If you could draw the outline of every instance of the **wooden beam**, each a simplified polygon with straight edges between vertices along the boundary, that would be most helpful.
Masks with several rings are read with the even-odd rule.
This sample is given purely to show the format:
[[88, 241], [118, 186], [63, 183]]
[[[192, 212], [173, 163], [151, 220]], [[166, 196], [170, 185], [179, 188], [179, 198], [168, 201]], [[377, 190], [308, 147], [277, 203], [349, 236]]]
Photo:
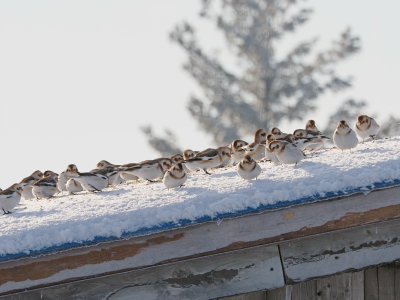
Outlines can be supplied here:
[[400, 220], [390, 221], [336, 232], [282, 243], [280, 247], [284, 269], [288, 282], [298, 282], [313, 278], [329, 275], [349, 270], [360, 269], [364, 268], [368, 266], [391, 262], [400, 258]]
[[400, 218], [400, 205], [398, 201], [400, 193], [400, 187], [394, 187], [389, 189], [372, 192], [366, 195], [362, 194], [334, 200], [329, 200], [229, 219], [225, 219], [220, 222], [211, 222], [160, 233], [92, 245], [3, 262], [0, 266], [0, 294], [14, 290], [31, 288], [81, 279], [123, 272], [205, 256], [258, 246], [271, 244], [373, 223]]
[[122, 299], [132, 299], [132, 294], [137, 299], [207, 299], [268, 289], [273, 289], [284, 285], [284, 281], [279, 254], [277, 246], [262, 246], [256, 248], [230, 252], [229, 255], [220, 254], [204, 258], [199, 258], [177, 263], [128, 272], [111, 276], [106, 276], [27, 292], [15, 295], [19, 300], [42, 299], [107, 299], [111, 300]]

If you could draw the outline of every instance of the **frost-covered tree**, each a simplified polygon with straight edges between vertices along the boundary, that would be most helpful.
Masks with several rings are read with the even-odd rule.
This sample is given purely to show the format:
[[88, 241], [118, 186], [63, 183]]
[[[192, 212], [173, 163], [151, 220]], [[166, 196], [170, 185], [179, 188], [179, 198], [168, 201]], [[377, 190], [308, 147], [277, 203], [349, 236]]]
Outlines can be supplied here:
[[338, 92], [351, 86], [350, 78], [340, 76], [335, 69], [336, 65], [358, 51], [360, 47], [359, 38], [353, 35], [350, 29], [344, 30], [336, 40], [332, 42], [330, 48], [323, 51], [316, 51], [317, 38], [314, 37], [300, 42], [284, 54], [281, 45], [284, 38], [291, 38], [298, 28], [309, 20], [312, 10], [301, 5], [298, 0], [223, 0], [217, 1], [203, 0], [200, 17], [209, 22], [213, 22], [224, 37], [227, 52], [237, 61], [233, 65], [225, 62], [200, 45], [194, 27], [186, 22], [177, 25], [169, 36], [186, 52], [188, 59], [183, 68], [194, 79], [202, 90], [201, 94], [191, 96], [187, 108], [202, 130], [213, 136], [214, 142], [218, 145], [230, 143], [234, 139], [248, 135], [258, 128], [270, 129], [285, 120], [302, 120], [306, 114], [314, 110], [317, 105], [316, 100], [327, 91]]

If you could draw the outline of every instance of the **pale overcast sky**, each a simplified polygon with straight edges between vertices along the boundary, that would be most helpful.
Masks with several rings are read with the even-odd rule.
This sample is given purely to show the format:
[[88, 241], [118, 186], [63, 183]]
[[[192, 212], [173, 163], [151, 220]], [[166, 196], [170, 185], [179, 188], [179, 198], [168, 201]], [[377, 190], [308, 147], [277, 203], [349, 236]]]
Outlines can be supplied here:
[[[166, 127], [176, 132], [182, 145], [188, 148], [201, 149], [211, 146], [209, 139], [197, 129], [185, 107], [189, 95], [196, 89], [194, 82], [180, 68], [186, 57], [178, 46], [169, 41], [168, 34], [176, 23], [185, 19], [201, 25], [197, 18], [200, 1], [188, 0], [85, 1], [3, 0], [0, 4], [0, 96], [3, 112], [0, 122], [2, 145], [0, 187], [4, 188], [28, 175], [36, 169], [60, 172], [70, 163], [75, 163], [83, 172], [92, 169], [99, 160], [106, 159], [115, 163], [125, 163], [154, 158], [157, 154], [148, 146], [138, 127], [149, 122], [159, 131]], [[400, 76], [400, 43], [398, 37], [400, 2], [396, 0], [356, 0], [318, 1], [314, 0], [305, 2], [315, 10], [311, 22], [302, 28], [298, 36], [309, 37], [319, 35], [322, 45], [337, 37], [346, 26], [352, 26], [353, 32], [361, 36], [362, 51], [340, 67], [340, 72], [354, 76], [354, 88], [341, 95], [328, 95], [321, 100], [321, 109], [312, 116], [322, 125], [326, 117], [335, 106], [347, 97], [369, 100], [370, 106], [366, 113], [377, 113], [378, 121], [391, 113], [400, 118], [398, 80]], [[201, 27], [209, 48], [220, 44], [210, 27]], [[283, 124], [283, 129], [292, 130], [298, 124]]]

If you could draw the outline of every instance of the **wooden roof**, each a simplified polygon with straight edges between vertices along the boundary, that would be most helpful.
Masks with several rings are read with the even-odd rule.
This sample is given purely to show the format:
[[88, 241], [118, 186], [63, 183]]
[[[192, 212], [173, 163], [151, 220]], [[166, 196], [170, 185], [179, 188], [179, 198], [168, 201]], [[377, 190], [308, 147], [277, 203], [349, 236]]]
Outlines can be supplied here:
[[0, 295], [13, 294], [27, 289], [32, 290], [19, 295], [28, 298], [38, 293], [61, 297], [75, 293], [82, 297], [95, 293], [98, 299], [114, 292], [128, 292], [149, 295], [178, 295], [189, 297], [201, 294], [204, 299], [279, 287], [287, 283], [298, 282], [313, 278], [393, 261], [400, 258], [400, 187], [394, 186], [389, 188], [351, 196], [295, 206], [190, 226], [149, 235], [111, 241], [88, 246], [11, 260], [0, 263]]

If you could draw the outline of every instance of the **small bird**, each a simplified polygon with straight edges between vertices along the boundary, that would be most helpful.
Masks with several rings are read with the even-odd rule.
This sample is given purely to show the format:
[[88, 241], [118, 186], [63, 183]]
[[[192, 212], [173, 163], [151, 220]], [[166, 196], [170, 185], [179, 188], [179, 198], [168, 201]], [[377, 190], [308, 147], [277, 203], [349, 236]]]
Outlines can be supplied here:
[[59, 189], [57, 187], [58, 174], [48, 170], [43, 173], [43, 178], [33, 183], [32, 192], [36, 199], [49, 198], [53, 197], [55, 194], [59, 193]]
[[14, 184], [5, 190], [0, 192], [0, 207], [2, 210], [4, 214], [10, 214], [11, 212], [10, 210], [17, 206], [19, 204], [21, 197], [21, 193], [23, 189], [24, 188], [19, 185], [21, 184]]
[[193, 157], [183, 162], [189, 167], [194, 167], [202, 169], [206, 174], [210, 175], [207, 169], [216, 167], [221, 165], [227, 158], [231, 159], [231, 148], [223, 146], [225, 147], [220, 147], [216, 149], [210, 148], [207, 149], [198, 153]]
[[172, 166], [164, 175], [163, 180], [164, 185], [169, 189], [169, 188], [182, 187], [186, 181], [187, 180], [187, 176], [182, 163], [177, 163]]
[[162, 168], [164, 173], [172, 166], [172, 162], [170, 158], [158, 158], [154, 160], [160, 161], [159, 162]]
[[267, 137], [267, 141], [268, 145], [266, 147], [265, 152], [265, 156], [266, 160], [275, 163], [280, 163], [279, 159], [277, 157], [273, 151], [269, 148], [269, 144], [275, 140], [275, 138], [273, 134], [268, 134]]
[[170, 168], [170, 163], [167, 161], [155, 159], [153, 160], [149, 160], [143, 161], [130, 167], [125, 167], [121, 169], [120, 173], [122, 178], [125, 178], [125, 175], [132, 175], [146, 180], [151, 182], [164, 176], [165, 170], [164, 168], [168, 169], [168, 165]]
[[256, 161], [252, 159], [250, 155], [246, 155], [243, 159], [238, 165], [237, 170], [238, 175], [244, 179], [247, 180], [251, 180], [258, 177], [261, 172], [261, 167], [258, 165]]
[[243, 140], [237, 139], [233, 141], [230, 146], [232, 153], [232, 162], [234, 165], [238, 163], [243, 159], [246, 154], [246, 150], [242, 147], [244, 147], [249, 144]]
[[[113, 164], [105, 160], [100, 160], [102, 161], [98, 162], [96, 166], [97, 168], [90, 171], [90, 172], [99, 174], [107, 176], [109, 179], [109, 186], [114, 186], [126, 182], [124, 181], [133, 180], [137, 180], [138, 178], [137, 176], [133, 177], [127, 176], [130, 178], [126, 179], [121, 177], [119, 171], [118, 173], [119, 169], [123, 166], [119, 165]], [[130, 166], [132, 164], [126, 164]]]
[[333, 138], [334, 143], [336, 147], [342, 150], [349, 149], [356, 147], [358, 143], [358, 140], [356, 134], [348, 125], [345, 120], [341, 120], [338, 124], [337, 128], [334, 133]]
[[373, 139], [374, 140], [380, 129], [380, 127], [374, 119], [366, 115], [359, 115], [357, 121], [355, 125], [355, 130], [357, 134], [363, 141], [363, 143], [365, 139], [369, 137]]
[[172, 165], [176, 165], [175, 164], [183, 162], [183, 160], [184, 160], [182, 155], [180, 154], [176, 154], [170, 157], [170, 162], [171, 160]]
[[26, 200], [30, 200], [35, 198], [35, 197], [32, 192], [32, 186], [35, 181], [40, 179], [43, 177], [43, 173], [41, 171], [37, 170], [30, 175], [31, 176], [26, 177], [20, 181], [20, 186], [23, 187], [22, 194], [21, 192], [22, 197]]
[[271, 130], [271, 134], [273, 134], [277, 139], [282, 138], [287, 134], [282, 132], [281, 131], [279, 128], [275, 127]]
[[296, 144], [302, 144], [301, 148], [304, 150], [315, 151], [322, 149], [324, 146], [324, 141], [329, 139], [329, 138], [323, 135], [318, 131], [309, 130], [305, 129], [296, 129], [293, 134], [297, 140]]
[[319, 132], [319, 131], [316, 125], [314, 120], [308, 120], [306, 124], [306, 125], [305, 129], [308, 130], [315, 132]]
[[77, 182], [81, 185], [83, 189], [89, 192], [98, 192], [102, 190], [107, 187], [109, 182], [108, 177], [101, 174], [97, 174], [92, 172], [87, 172], [83, 173], [79, 172], [75, 165], [75, 168], [71, 168], [70, 173], [71, 171], [71, 177], [73, 177], [68, 180], [66, 185], [68, 190], [69, 189]]
[[76, 183], [76, 185], [71, 186], [67, 188], [67, 184], [68, 180], [74, 177], [78, 177], [77, 172], [78, 170], [75, 164], [69, 164], [66, 169], [66, 170], [60, 173], [58, 177], [57, 184], [57, 188], [61, 191], [67, 191], [73, 194], [74, 193], [78, 192], [83, 191], [83, 190], [82, 186], [78, 183]]
[[[194, 157], [199, 151], [194, 151], [190, 149], [185, 149], [183, 152], [183, 157], [184, 161], [185, 161], [189, 159]], [[184, 164], [184, 165], [188, 170], [192, 172], [196, 172], [201, 169], [194, 167], [188, 164]]]
[[304, 153], [295, 145], [291, 143], [285, 141], [275, 140], [269, 144], [269, 149], [274, 152], [277, 157], [279, 161], [285, 164], [295, 164], [295, 165], [305, 157]]
[[254, 138], [254, 142], [250, 144], [245, 147], [246, 153], [246, 155], [250, 155], [253, 160], [258, 161], [262, 160], [265, 156], [265, 151], [267, 139], [266, 138], [267, 134], [266, 133], [263, 129], [258, 129], [255, 133]]

